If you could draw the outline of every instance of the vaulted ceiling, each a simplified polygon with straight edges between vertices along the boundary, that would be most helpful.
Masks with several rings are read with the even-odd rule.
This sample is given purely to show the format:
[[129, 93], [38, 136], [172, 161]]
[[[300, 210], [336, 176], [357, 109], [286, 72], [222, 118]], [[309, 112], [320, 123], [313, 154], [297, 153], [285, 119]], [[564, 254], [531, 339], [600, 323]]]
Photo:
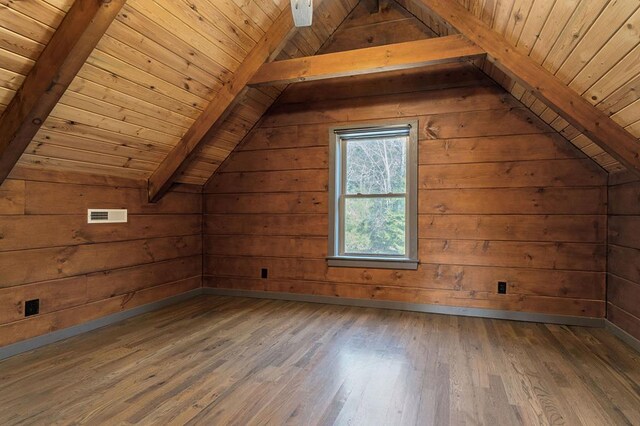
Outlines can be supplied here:
[[[640, 138], [640, 4], [637, 0], [459, 0], [471, 13], [483, 21], [519, 50], [541, 65], [635, 136]], [[607, 170], [611, 172], [623, 170], [623, 166], [524, 88], [509, 77], [488, 59], [477, 63], [486, 73], [539, 116]], [[421, 6], [418, 0], [398, 0], [405, 7], [439, 35], [448, 35], [456, 32], [438, 16]]]
[[[289, 4], [288, 0], [128, 0], [19, 160], [19, 167], [80, 172], [146, 179], [154, 172], [210, 102], [214, 102], [222, 84], [230, 79], [251, 50]], [[503, 36], [514, 46], [540, 64], [635, 136], [640, 136], [640, 106], [637, 89], [640, 82], [640, 0], [459, 0], [461, 4]], [[0, 7], [0, 111], [6, 108], [72, 4], [74, 0], [2, 1]], [[203, 149], [175, 181], [202, 185], [256, 123], [285, 87], [266, 86], [250, 89], [242, 102], [235, 106], [220, 128], [208, 136]], [[348, 34], [348, 14], [363, 12], [354, 9], [359, 0], [323, 0], [316, 11], [312, 27], [298, 30], [276, 59], [286, 59], [342, 49], [332, 34], [345, 21], [343, 27]], [[485, 72], [607, 170], [616, 172], [624, 167], [488, 60], [476, 62]], [[398, 0], [402, 5], [426, 25], [424, 34], [447, 35], [455, 32], [436, 15], [421, 7], [419, 0]], [[345, 35], [353, 44], [392, 43], [397, 40], [357, 39], [357, 35]], [[380, 19], [400, 19], [382, 12]]]
[[[128, 0], [19, 161], [19, 165], [52, 170], [67, 170], [146, 179], [179, 141], [208, 103], [214, 101], [222, 83], [228, 79], [285, 7], [289, 7], [289, 0]], [[72, 0], [2, 1], [0, 7], [0, 111], [5, 109], [74, 1]], [[281, 92], [276, 86], [249, 90], [245, 100], [230, 114], [221, 130], [178, 180], [186, 183], [203, 184]], [[313, 55], [356, 4], [357, 0], [326, 0], [317, 10], [313, 27], [300, 30], [284, 48], [280, 58]]]

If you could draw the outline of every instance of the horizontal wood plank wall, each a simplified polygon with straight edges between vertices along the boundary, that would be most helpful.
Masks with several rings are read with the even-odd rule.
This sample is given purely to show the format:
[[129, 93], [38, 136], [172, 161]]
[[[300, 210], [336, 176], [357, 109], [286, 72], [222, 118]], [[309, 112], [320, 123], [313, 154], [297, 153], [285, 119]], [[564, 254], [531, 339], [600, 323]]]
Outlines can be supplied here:
[[[183, 186], [168, 194], [159, 204], [146, 203], [146, 187], [115, 186], [95, 180], [72, 183], [63, 175], [48, 174], [43, 176], [20, 172], [21, 179], [9, 179], [0, 186], [0, 347], [9, 344], [88, 321], [123, 310], [162, 299], [201, 287], [202, 259], [202, 196], [200, 188]], [[128, 208], [129, 220], [127, 224], [86, 224], [86, 208]], [[29, 318], [24, 317], [24, 301], [40, 298], [40, 314]]]
[[[377, 299], [603, 318], [605, 311], [606, 228], [607, 176], [601, 169], [500, 88], [465, 64], [441, 66], [427, 71], [395, 73], [333, 82], [309, 82], [290, 88], [248, 139], [237, 149], [205, 189], [205, 286], [220, 288], [305, 293], [339, 297]], [[341, 122], [371, 122], [401, 117], [419, 120], [419, 269], [415, 271], [327, 267], [328, 128]], [[508, 282], [508, 295], [497, 295], [497, 281]], [[269, 268], [269, 279], [260, 279], [261, 268]], [[305, 93], [312, 101], [306, 103], [298, 93]]]
[[372, 13], [371, 4], [361, 1], [357, 4], [335, 32], [330, 36], [321, 49], [320, 53], [329, 53], [417, 40], [436, 36], [436, 34], [417, 18], [393, 0], [378, 2], [379, 11]]
[[640, 180], [634, 179], [627, 179], [626, 173], [618, 176], [612, 175], [610, 179], [609, 194], [609, 215], [608, 219], [609, 233], [608, 258], [607, 317], [610, 321], [636, 338], [640, 340]]

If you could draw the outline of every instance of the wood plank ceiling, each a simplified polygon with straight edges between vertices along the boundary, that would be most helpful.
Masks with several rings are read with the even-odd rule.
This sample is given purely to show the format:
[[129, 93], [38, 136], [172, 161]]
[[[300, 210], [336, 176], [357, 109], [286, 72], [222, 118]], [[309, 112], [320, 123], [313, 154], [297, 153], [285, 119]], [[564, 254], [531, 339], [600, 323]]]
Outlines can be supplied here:
[[[145, 179], [153, 172], [209, 102], [213, 101], [222, 83], [227, 80], [284, 8], [289, 6], [289, 0], [129, 0], [18, 162], [19, 166], [51, 170], [73, 171]], [[74, 0], [0, 2], [0, 111], [4, 110], [72, 4]], [[245, 100], [235, 108], [220, 131], [178, 180], [184, 183], [203, 184], [281, 92], [279, 87], [265, 87], [250, 90]], [[299, 30], [278, 58], [283, 59], [314, 54], [354, 7], [358, 0], [327, 0], [318, 7], [313, 27]]]
[[[22, 167], [52, 170], [75, 171], [143, 179], [148, 178], [209, 102], [213, 100], [222, 83], [228, 79], [289, 1], [285, 0], [129, 0], [17, 164]], [[638, 100], [640, 75], [640, 0], [458, 0], [493, 28], [636, 136], [640, 136], [640, 104]], [[74, 0], [40, 0], [0, 2], [0, 111], [6, 107]], [[251, 88], [245, 100], [234, 109], [220, 130], [212, 136], [200, 154], [177, 180], [184, 183], [203, 184], [279, 95], [283, 87]], [[610, 172], [622, 169], [621, 165], [488, 61], [477, 64], [526, 105]], [[298, 31], [277, 59], [314, 55], [354, 7], [358, 0], [324, 0], [315, 15], [313, 27]], [[447, 25], [411, 0], [400, 0], [401, 4], [420, 19], [439, 36], [453, 33]]]
[[[505, 37], [507, 41], [541, 65], [635, 136], [640, 136], [640, 1], [636, 0], [457, 0], [472, 13]], [[521, 86], [506, 75], [489, 60], [483, 60], [477, 64], [490, 76], [524, 104], [609, 172], [624, 170], [622, 165]], [[440, 36], [456, 33], [436, 15], [420, 6], [417, 0], [398, 0], [401, 4]]]

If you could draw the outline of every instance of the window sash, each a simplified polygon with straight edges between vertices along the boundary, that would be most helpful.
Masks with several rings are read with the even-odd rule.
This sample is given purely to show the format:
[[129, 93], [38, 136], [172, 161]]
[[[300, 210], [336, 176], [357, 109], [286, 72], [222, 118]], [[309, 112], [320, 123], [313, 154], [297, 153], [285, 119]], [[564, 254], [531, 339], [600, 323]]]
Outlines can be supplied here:
[[[371, 138], [375, 137], [383, 139], [392, 138], [405, 137], [405, 152], [407, 156], [404, 173], [405, 178], [405, 182], [409, 179], [410, 165], [410, 161], [408, 161], [411, 140], [409, 133], [409, 126], [401, 126], [399, 130], [394, 128], [388, 130], [383, 128], [378, 131], [373, 128], [362, 132], [352, 131], [342, 132], [344, 133], [336, 132], [337, 136], [336, 142], [339, 146], [340, 157], [338, 162], [340, 167], [339, 180], [340, 178], [340, 185], [338, 201], [338, 240], [337, 255], [343, 257], [350, 256], [376, 258], [406, 259], [409, 255], [411, 250], [411, 230], [409, 229], [410, 211], [409, 199], [407, 191], [403, 193], [371, 194], [355, 193], [357, 194], [348, 193], [346, 188], [347, 182], [346, 174], [348, 157], [347, 152], [347, 147], [348, 141], [355, 139], [357, 135], [362, 135], [362, 138]], [[366, 198], [370, 199], [381, 198], [404, 198], [405, 202], [405, 233], [404, 238], [405, 242], [404, 253], [400, 254], [348, 252], [345, 247], [346, 219], [346, 215], [345, 202], [347, 198]]]
[[[410, 146], [410, 126], [404, 125], [403, 126], [386, 128], [369, 128], [361, 131], [357, 129], [343, 132], [339, 131], [335, 131], [337, 136], [336, 141], [340, 146], [340, 166], [341, 170], [340, 177], [341, 186], [340, 190], [340, 194], [354, 195], [347, 190], [347, 168], [348, 157], [347, 153], [348, 147], [348, 142], [360, 139], [395, 139], [404, 137], [405, 151], [406, 161], [404, 173], [405, 179], [405, 191], [402, 193], [407, 193], [407, 180], [409, 176], [409, 167], [408, 163]], [[381, 195], [384, 193], [369, 193], [369, 195]]]

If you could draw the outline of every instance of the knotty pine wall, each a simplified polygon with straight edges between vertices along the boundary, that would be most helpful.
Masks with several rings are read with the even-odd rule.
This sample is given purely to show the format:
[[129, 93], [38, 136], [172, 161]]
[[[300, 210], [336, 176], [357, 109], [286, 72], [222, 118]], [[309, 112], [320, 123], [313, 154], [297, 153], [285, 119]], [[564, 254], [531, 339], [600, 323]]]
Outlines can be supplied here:
[[620, 179], [614, 175], [610, 176], [609, 197], [609, 215], [608, 219], [609, 229], [608, 264], [608, 297], [607, 318], [616, 325], [640, 340], [640, 180], [633, 178], [629, 179], [629, 174], [622, 174]]
[[[348, 298], [373, 299], [593, 317], [605, 316], [606, 225], [607, 177], [603, 171], [508, 94], [469, 65], [440, 66], [428, 72], [399, 73], [302, 84], [290, 87], [248, 138], [240, 145], [205, 188], [204, 252], [204, 285], [217, 288], [302, 293]], [[419, 119], [419, 267], [417, 271], [327, 267], [328, 128], [337, 124], [376, 121], [401, 117]], [[497, 295], [497, 281], [508, 281], [508, 295]], [[269, 279], [260, 279], [260, 268], [269, 268]]]
[[[186, 292], [201, 286], [202, 256], [202, 190], [183, 186], [168, 194], [160, 203], [153, 205], [146, 203], [146, 191], [135, 182], [114, 178], [88, 178], [89, 182], [75, 183], [66, 176], [50, 173], [33, 178], [30, 173], [20, 173], [23, 177], [6, 180], [0, 187], [0, 346], [85, 322], [110, 314]], [[130, 221], [125, 224], [86, 224], [87, 208], [128, 208]], [[24, 300], [40, 298], [40, 315], [24, 318]]]

